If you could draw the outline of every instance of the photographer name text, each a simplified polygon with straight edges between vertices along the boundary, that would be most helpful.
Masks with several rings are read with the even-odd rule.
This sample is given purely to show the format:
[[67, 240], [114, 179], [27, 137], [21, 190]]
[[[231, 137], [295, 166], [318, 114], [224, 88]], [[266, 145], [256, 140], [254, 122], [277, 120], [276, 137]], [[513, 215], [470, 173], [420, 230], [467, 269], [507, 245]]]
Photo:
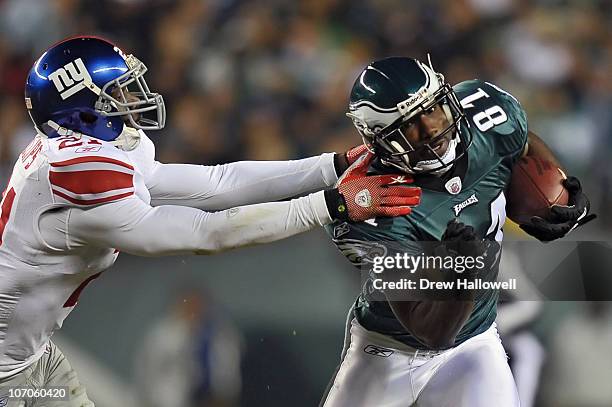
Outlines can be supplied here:
[[417, 281], [408, 279], [401, 279], [397, 281], [387, 281], [379, 278], [373, 280], [373, 287], [378, 290], [468, 290], [515, 290], [517, 287], [516, 279], [512, 278], [505, 281], [490, 281], [479, 279], [459, 279], [451, 281], [437, 281], [421, 278]]

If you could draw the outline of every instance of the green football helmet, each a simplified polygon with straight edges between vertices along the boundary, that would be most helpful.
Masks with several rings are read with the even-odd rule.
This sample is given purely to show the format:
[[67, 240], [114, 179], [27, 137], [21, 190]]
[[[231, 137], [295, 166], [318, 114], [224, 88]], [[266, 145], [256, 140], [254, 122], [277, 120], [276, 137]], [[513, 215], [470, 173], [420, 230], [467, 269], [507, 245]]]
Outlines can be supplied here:
[[[372, 62], [358, 76], [351, 90], [348, 115], [366, 143], [385, 165], [392, 166], [410, 174], [443, 174], [463, 155], [471, 143], [472, 137], [465, 115], [455, 93], [450, 85], [444, 81], [443, 75], [434, 71], [430, 63], [429, 67], [416, 59], [405, 57], [391, 57]], [[439, 104], [450, 124], [432, 139], [414, 145], [405, 136], [406, 127], [422, 115], [430, 112]], [[447, 150], [440, 155], [434, 150], [443, 142], [443, 138], [449, 138]], [[425, 157], [429, 159], [417, 161], [416, 157]]]

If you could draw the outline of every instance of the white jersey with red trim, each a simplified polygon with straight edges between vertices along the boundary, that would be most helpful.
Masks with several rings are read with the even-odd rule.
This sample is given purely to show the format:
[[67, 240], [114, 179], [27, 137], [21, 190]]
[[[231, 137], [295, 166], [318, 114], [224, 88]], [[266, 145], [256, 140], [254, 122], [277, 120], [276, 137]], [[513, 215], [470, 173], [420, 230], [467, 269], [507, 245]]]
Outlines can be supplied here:
[[17, 160], [8, 186], [3, 196], [0, 223], [0, 268], [2, 275], [0, 282], [0, 380], [20, 371], [41, 355], [49, 338], [74, 307], [84, 286], [113, 264], [117, 256], [116, 249], [89, 246], [70, 251], [52, 250], [43, 242], [37, 222], [41, 213], [65, 207], [91, 207], [124, 199], [135, 195], [148, 204], [151, 198], [144, 182], [143, 169], [151, 168], [154, 152], [146, 153], [147, 144], [142, 142], [138, 152], [131, 155], [106, 142], [85, 136], [49, 139], [38, 135]]

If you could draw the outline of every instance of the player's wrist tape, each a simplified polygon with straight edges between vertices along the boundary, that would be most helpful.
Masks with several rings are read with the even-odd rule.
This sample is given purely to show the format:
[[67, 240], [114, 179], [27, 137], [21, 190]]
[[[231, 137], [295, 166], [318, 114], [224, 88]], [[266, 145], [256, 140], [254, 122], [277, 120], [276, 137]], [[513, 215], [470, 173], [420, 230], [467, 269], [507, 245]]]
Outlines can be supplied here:
[[344, 196], [339, 192], [337, 188], [326, 190], [324, 192], [327, 208], [330, 215], [333, 220], [348, 221], [349, 219], [348, 208]]

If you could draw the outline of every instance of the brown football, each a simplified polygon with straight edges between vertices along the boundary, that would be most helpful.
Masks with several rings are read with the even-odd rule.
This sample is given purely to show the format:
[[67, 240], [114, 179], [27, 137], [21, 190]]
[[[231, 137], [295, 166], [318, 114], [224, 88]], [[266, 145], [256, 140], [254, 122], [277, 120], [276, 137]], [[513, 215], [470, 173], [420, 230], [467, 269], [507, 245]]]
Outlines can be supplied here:
[[527, 156], [520, 159], [513, 168], [510, 185], [507, 190], [507, 216], [516, 223], [528, 223], [532, 216], [548, 217], [550, 212], [550, 206], [554, 204], [567, 205], [569, 194], [562, 182], [566, 177], [563, 171], [549, 161], [533, 156]]

